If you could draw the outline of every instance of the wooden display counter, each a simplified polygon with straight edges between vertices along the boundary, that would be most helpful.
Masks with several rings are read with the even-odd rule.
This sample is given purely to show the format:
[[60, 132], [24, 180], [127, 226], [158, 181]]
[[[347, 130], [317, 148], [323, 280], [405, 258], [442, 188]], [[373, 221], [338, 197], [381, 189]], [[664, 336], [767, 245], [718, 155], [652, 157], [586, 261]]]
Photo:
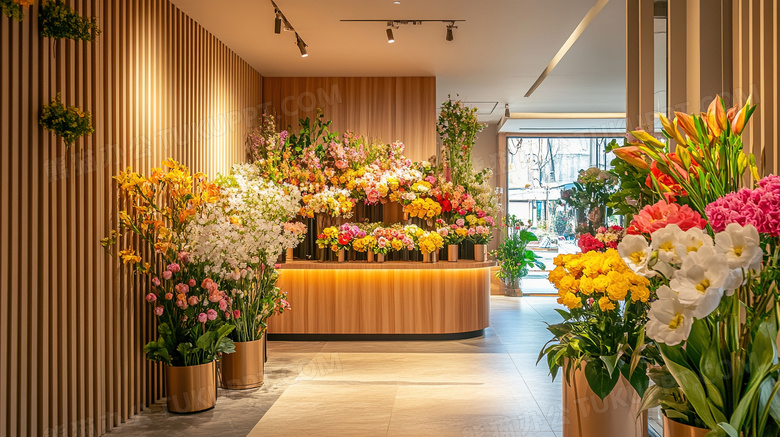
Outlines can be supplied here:
[[378, 263], [356, 262], [340, 263], [330, 262], [296, 261], [281, 265], [278, 285], [287, 295], [292, 309], [269, 319], [268, 332], [273, 340], [292, 336], [345, 336], [391, 336], [456, 338], [480, 335], [489, 324], [490, 268], [496, 263], [462, 260], [457, 262], [441, 261], [433, 264], [417, 262], [392, 262]]

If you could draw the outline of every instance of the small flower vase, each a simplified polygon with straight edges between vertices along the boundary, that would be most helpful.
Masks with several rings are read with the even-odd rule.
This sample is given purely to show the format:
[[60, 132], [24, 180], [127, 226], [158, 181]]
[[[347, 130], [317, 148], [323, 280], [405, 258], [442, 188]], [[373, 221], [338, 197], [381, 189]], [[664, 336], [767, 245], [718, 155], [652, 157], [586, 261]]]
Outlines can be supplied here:
[[384, 263], [385, 261], [385, 254], [379, 253], [377, 253], [376, 256], [376, 262], [379, 263]]
[[456, 244], [451, 244], [449, 245], [448, 246], [448, 261], [451, 262], [457, 262], [458, 260], [458, 252], [459, 246]]
[[523, 297], [522, 286], [522, 278], [514, 278], [513, 280], [505, 282], [505, 286], [504, 293], [506, 296], [517, 297]]
[[404, 212], [403, 215], [403, 219], [404, 221], [408, 221], [409, 219], [409, 214], [406, 212]]
[[685, 425], [670, 419], [664, 415], [663, 418], [663, 424], [664, 436], [673, 437], [704, 437], [709, 433], [708, 429], [699, 428], [688, 425]]
[[372, 250], [368, 250], [367, 253], [367, 262], [369, 263], [373, 263], [374, 261], [374, 253]]
[[346, 256], [345, 249], [339, 249], [338, 254], [338, 262], [340, 263], [344, 263], [346, 258]]
[[474, 258], [476, 262], [483, 262], [487, 261], [487, 245], [483, 244], [475, 244], [474, 247]]
[[422, 262], [425, 263], [432, 263], [432, 253], [427, 253], [423, 252], [422, 255]]
[[294, 257], [293, 252], [293, 248], [288, 248], [286, 251], [285, 262], [288, 263], [292, 262]]

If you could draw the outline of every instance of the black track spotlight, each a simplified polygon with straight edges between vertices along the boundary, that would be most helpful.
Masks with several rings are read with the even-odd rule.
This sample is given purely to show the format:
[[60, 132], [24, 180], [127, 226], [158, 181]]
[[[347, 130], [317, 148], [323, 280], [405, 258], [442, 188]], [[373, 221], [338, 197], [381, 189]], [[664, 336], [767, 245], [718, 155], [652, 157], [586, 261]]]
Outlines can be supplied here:
[[392, 22], [388, 22], [388, 27], [386, 30], [387, 38], [387, 42], [390, 43], [394, 43], [393, 27], [393, 23]]
[[275, 16], [274, 32], [275, 34], [279, 34], [281, 33], [282, 25], [282, 20], [279, 12], [277, 9]]
[[301, 39], [299, 35], [296, 32], [296, 35], [297, 45], [300, 51], [301, 55], [301, 57], [307, 57], [308, 55], [305, 42]]
[[454, 38], [453, 33], [453, 29], [458, 27], [454, 26], [454, 22], [448, 25], [447, 24], [446, 33], [446, 41], [453, 41]]

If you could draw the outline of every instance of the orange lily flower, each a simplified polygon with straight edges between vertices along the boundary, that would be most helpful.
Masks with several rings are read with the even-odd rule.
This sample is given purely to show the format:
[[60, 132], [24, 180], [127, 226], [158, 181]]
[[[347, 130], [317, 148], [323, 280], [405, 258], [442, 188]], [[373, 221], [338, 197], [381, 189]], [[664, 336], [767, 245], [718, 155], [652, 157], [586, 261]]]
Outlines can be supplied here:
[[667, 133], [673, 139], [680, 145], [684, 145], [687, 144], [686, 138], [677, 128], [675, 121], [671, 121], [667, 119], [664, 115], [659, 113], [659, 117], [663, 127]]
[[709, 105], [706, 115], [707, 124], [709, 128], [715, 136], [719, 136], [727, 127], [727, 118], [722, 99], [718, 95]]
[[613, 153], [619, 158], [625, 161], [635, 167], [642, 169], [648, 169], [649, 165], [647, 161], [643, 158], [644, 154], [638, 146], [633, 145], [629, 145], [613, 150]]
[[698, 144], [698, 133], [695, 125], [694, 118], [690, 115], [680, 112], [675, 111], [675, 119], [679, 124], [679, 125], [687, 135], [693, 142]]
[[657, 149], [663, 149], [665, 145], [659, 140], [655, 137], [647, 132], [643, 130], [638, 130], [629, 132], [636, 138], [640, 141], [648, 145]]
[[751, 97], [748, 97], [745, 106], [738, 111], [734, 117], [731, 123], [731, 129], [734, 134], [740, 135], [744, 129], [747, 119], [750, 108]]

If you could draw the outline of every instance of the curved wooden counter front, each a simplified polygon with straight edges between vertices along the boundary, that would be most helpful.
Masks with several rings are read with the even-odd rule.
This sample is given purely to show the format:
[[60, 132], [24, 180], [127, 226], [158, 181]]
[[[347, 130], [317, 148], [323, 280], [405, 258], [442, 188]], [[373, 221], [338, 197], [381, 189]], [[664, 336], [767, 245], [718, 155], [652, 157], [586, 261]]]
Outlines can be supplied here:
[[268, 334], [351, 335], [416, 335], [478, 333], [489, 325], [490, 268], [495, 262], [478, 262], [465, 260], [454, 263], [444, 261], [436, 263], [403, 262], [369, 263], [364, 262], [332, 263], [297, 261], [282, 265], [277, 286], [288, 293], [291, 310], [269, 318]]

